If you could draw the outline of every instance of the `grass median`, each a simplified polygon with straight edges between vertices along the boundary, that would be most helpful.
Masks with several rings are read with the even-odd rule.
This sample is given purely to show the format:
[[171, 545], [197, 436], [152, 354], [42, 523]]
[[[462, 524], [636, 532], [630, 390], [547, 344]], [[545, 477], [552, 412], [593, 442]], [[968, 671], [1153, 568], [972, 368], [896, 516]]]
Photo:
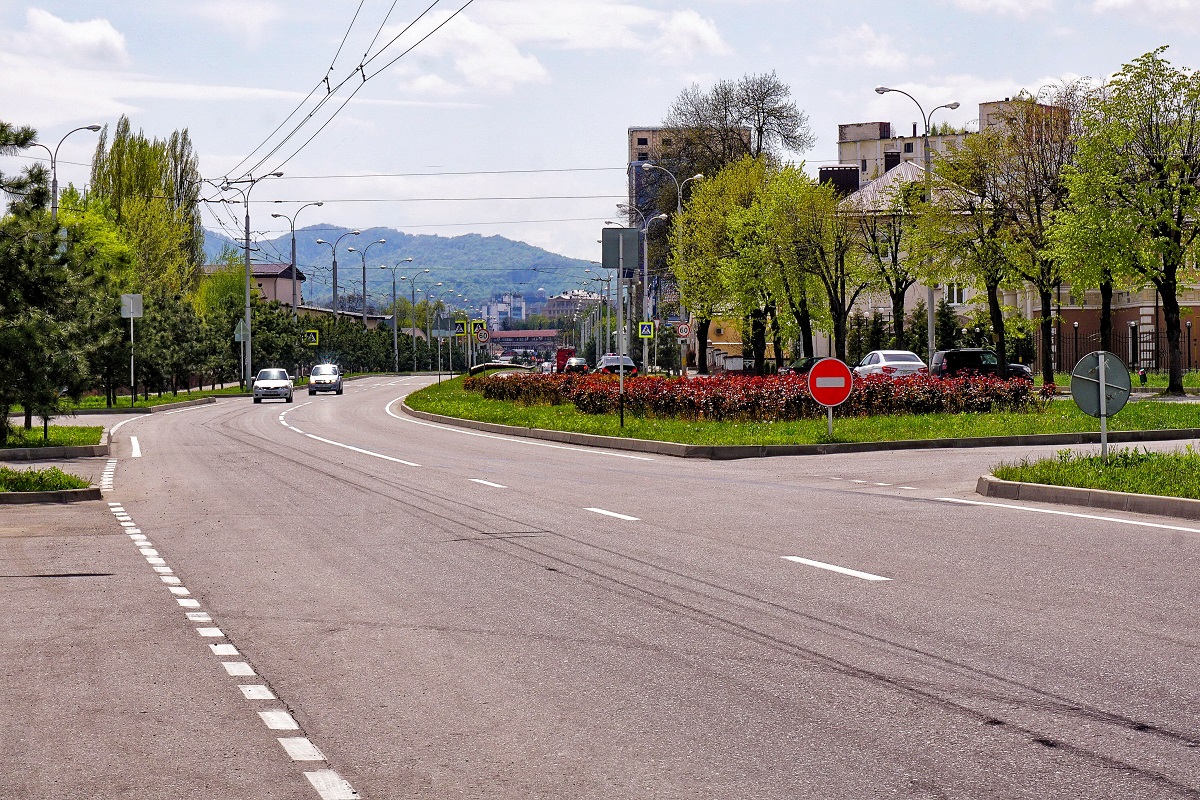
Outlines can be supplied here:
[[23, 492], [56, 491], [88, 488], [89, 484], [86, 480], [64, 472], [57, 468], [16, 470], [0, 466], [0, 492]]
[[[1052, 400], [1043, 412], [976, 414], [933, 414], [838, 418], [835, 408], [834, 437], [828, 438], [825, 419], [767, 423], [643, 418], [626, 415], [624, 429], [615, 414], [592, 415], [580, 412], [572, 405], [522, 405], [510, 402], [486, 400], [476, 393], [464, 391], [461, 378], [430, 386], [408, 396], [407, 404], [414, 409], [459, 418], [524, 427], [701, 445], [761, 445], [918, 440], [1099, 431], [1099, 421], [1083, 414], [1070, 400]], [[1130, 404], [1108, 422], [1110, 431], [1200, 428], [1200, 405], [1147, 401]]]
[[1083, 454], [1064, 449], [1051, 458], [999, 464], [993, 470], [993, 475], [1003, 480], [1059, 486], [1174, 497], [1200, 499], [1200, 455], [1190, 445], [1182, 450], [1160, 452], [1134, 448], [1122, 448], [1111, 451], [1107, 463], [1094, 453]]
[[47, 438], [43, 438], [43, 430], [40, 425], [28, 430], [18, 426], [10, 428], [7, 440], [0, 444], [2, 448], [30, 448], [98, 445], [102, 440], [105, 429], [101, 426], [63, 426], [49, 425]]

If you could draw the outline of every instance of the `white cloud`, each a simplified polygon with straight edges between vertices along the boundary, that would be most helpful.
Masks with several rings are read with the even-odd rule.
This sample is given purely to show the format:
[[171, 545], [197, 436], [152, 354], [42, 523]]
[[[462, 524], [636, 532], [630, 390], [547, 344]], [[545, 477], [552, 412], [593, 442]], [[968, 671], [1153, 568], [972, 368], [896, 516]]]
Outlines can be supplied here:
[[99, 18], [80, 22], [69, 22], [41, 9], [29, 8], [26, 12], [26, 29], [21, 31], [0, 35], [0, 45], [6, 50], [56, 61], [97, 66], [123, 66], [129, 63], [125, 38], [108, 20]]
[[667, 19], [659, 21], [658, 26], [660, 34], [650, 47], [663, 60], [674, 63], [686, 63], [699, 54], [710, 55], [727, 55], [732, 51], [723, 40], [713, 21], [690, 9], [671, 13]]
[[1054, 0], [952, 0], [955, 6], [966, 11], [976, 13], [988, 13], [1015, 17], [1021, 19], [1027, 18], [1038, 13], [1054, 10]]
[[913, 57], [897, 48], [889, 36], [876, 32], [870, 25], [863, 23], [854, 28], [848, 29], [826, 41], [819, 52], [809, 57], [808, 62], [813, 65], [837, 65], [843, 68], [864, 67], [875, 69], [896, 70], [916, 66], [928, 66], [933, 62], [926, 56]]
[[259, 44], [270, 27], [284, 18], [284, 9], [280, 4], [266, 0], [204, 0], [187, 6], [186, 12], [190, 14], [217, 24], [231, 34], [247, 37], [255, 45]]
[[1128, 17], [1137, 22], [1148, 23], [1157, 28], [1177, 32], [1181, 31], [1195, 32], [1200, 31], [1200, 0], [1093, 0], [1092, 7], [1093, 11], [1101, 15], [1113, 13]]
[[1094, 0], [1093, 5], [1094, 10], [1101, 12], [1113, 10], [1133, 10], [1159, 14], [1170, 12], [1185, 12], [1198, 9], [1200, 5], [1194, 0]]

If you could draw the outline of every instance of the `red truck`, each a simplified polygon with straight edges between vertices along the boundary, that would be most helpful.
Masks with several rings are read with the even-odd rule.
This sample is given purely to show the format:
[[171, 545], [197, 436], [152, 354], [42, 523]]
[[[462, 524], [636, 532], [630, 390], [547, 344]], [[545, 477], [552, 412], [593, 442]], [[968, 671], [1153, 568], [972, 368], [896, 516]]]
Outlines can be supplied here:
[[564, 373], [567, 360], [575, 356], [575, 348], [561, 347], [557, 349], [555, 359], [555, 373]]

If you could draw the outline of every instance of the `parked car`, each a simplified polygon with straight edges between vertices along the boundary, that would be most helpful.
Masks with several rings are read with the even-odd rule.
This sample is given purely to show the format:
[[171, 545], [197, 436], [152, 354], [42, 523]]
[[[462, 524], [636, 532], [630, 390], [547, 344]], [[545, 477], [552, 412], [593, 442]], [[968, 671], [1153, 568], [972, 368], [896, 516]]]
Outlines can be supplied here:
[[594, 371], [595, 373], [618, 374], [623, 363], [625, 375], [633, 376], [637, 374], [637, 369], [632, 359], [628, 356], [621, 356], [609, 353], [601, 357]]
[[589, 367], [585, 358], [579, 357], [569, 357], [565, 362], [562, 372], [567, 373], [583, 373], [585, 374], [589, 371]]
[[856, 375], [864, 377], [868, 375], [879, 374], [895, 377], [899, 377], [928, 372], [927, 368], [921, 358], [911, 351], [895, 350], [876, 350], [867, 353], [853, 370]]
[[811, 356], [800, 359], [780, 368], [777, 374], [784, 375], [806, 375], [816, 363], [823, 359], [820, 357]]
[[[998, 374], [999, 360], [995, 352], [984, 348], [958, 348], [935, 352], [930, 372], [937, 377], [952, 377], [968, 373], [987, 375], [994, 375]], [[1029, 366], [1017, 363], [1008, 363], [1005, 371], [1008, 378], [1034, 379]]]
[[293, 387], [291, 379], [285, 369], [277, 368], [267, 368], [259, 371], [253, 383], [253, 403], [260, 403], [265, 398], [283, 399], [288, 403], [293, 402]]
[[343, 394], [343, 377], [339, 367], [334, 364], [325, 363], [314, 366], [309, 375], [308, 392], [310, 396], [322, 391], [332, 391], [339, 395]]
[[540, 372], [543, 374], [549, 374], [553, 373], [554, 363], [549, 361], [543, 361], [540, 365]]

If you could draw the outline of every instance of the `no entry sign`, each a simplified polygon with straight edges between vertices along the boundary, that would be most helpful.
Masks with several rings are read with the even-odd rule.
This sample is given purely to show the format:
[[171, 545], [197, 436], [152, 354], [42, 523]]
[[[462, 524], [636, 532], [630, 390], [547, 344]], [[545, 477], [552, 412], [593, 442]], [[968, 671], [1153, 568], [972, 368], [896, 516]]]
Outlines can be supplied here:
[[849, 396], [852, 386], [852, 374], [847, 365], [836, 358], [826, 358], [817, 362], [808, 372], [808, 386], [814, 400], [823, 406], [830, 407], [841, 405]]

